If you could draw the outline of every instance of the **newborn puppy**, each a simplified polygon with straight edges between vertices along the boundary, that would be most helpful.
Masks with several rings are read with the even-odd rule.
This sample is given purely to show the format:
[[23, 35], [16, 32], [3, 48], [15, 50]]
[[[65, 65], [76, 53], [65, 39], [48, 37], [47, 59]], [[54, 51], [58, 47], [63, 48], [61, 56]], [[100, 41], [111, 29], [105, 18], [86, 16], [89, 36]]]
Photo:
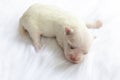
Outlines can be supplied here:
[[[37, 4], [34, 4], [24, 13], [20, 20], [20, 25], [19, 29], [22, 34], [25, 35], [27, 30], [27, 32], [32, 40], [34, 46], [36, 50], [39, 50], [41, 47], [40, 39], [41, 35], [47, 37], [56, 37], [56, 39], [58, 43], [64, 51], [65, 57], [70, 61], [74, 63], [78, 63], [82, 61], [84, 57], [85, 54], [87, 54], [93, 40], [93, 37], [88, 30], [89, 27], [90, 28], [97, 28], [101, 25], [100, 21], [96, 21], [98, 22], [92, 24], [88, 23], [87, 25], [82, 21], [73, 16], [62, 10], [53, 6]], [[88, 28], [87, 27], [88, 25]]]

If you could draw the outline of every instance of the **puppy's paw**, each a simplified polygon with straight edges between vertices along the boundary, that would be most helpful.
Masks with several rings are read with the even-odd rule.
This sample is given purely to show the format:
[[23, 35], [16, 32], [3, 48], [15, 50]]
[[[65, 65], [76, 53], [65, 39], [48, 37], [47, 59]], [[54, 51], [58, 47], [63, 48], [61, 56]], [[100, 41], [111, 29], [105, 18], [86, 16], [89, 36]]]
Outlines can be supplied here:
[[42, 44], [37, 43], [39, 44], [34, 44], [35, 49], [38, 53], [39, 52], [42, 46], [40, 45]]
[[102, 23], [100, 20], [97, 20], [95, 23], [95, 27], [97, 28], [101, 28], [103, 24]]

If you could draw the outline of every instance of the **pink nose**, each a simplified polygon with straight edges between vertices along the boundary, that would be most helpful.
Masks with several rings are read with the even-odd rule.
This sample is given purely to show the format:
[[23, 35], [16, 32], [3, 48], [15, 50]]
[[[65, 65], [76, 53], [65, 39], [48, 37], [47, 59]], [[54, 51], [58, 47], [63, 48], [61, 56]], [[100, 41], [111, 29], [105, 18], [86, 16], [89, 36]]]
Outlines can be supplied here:
[[71, 53], [70, 58], [72, 61], [79, 61], [80, 59], [80, 57], [76, 55], [72, 55]]

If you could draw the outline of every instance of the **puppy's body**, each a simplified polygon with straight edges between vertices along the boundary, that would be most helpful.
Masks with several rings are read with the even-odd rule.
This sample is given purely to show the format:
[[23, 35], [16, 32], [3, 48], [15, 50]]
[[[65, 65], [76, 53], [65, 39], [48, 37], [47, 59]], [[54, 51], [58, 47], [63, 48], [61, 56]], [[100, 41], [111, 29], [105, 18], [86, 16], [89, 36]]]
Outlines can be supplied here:
[[62, 10], [53, 6], [43, 5], [38, 4], [34, 4], [27, 10], [21, 18], [20, 21], [20, 26], [21, 32], [24, 32], [26, 30], [31, 38], [35, 47], [37, 50], [40, 49], [41, 46], [40, 41], [40, 36], [42, 35], [46, 37], [56, 37], [57, 40], [59, 45], [63, 48], [66, 58], [72, 62], [77, 63], [81, 61], [84, 54], [87, 53], [93, 40], [93, 35], [92, 37], [88, 30], [85, 23], [79, 20], [73, 16]]

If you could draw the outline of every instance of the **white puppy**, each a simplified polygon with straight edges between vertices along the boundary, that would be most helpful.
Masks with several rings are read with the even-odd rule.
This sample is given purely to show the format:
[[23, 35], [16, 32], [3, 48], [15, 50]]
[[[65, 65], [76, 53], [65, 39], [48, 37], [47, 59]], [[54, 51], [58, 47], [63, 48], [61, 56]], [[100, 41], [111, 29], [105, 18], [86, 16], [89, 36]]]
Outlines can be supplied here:
[[36, 50], [39, 50], [41, 48], [40, 37], [41, 35], [47, 37], [56, 37], [56, 39], [58, 43], [64, 51], [65, 55], [66, 58], [70, 61], [74, 63], [78, 63], [83, 60], [84, 55], [89, 52], [88, 51], [89, 49], [93, 40], [93, 37], [88, 30], [88, 28], [97, 28], [101, 25], [100, 21], [98, 21], [95, 23], [91, 24], [87, 24], [87, 28], [86, 25], [83, 21], [81, 21], [75, 17], [60, 9], [55, 7], [55, 6], [44, 5], [38, 4], [34, 4], [27, 10], [21, 18], [20, 21], [20, 32], [24, 35], [26, 34], [26, 30], [27, 31], [29, 35], [32, 40]]

